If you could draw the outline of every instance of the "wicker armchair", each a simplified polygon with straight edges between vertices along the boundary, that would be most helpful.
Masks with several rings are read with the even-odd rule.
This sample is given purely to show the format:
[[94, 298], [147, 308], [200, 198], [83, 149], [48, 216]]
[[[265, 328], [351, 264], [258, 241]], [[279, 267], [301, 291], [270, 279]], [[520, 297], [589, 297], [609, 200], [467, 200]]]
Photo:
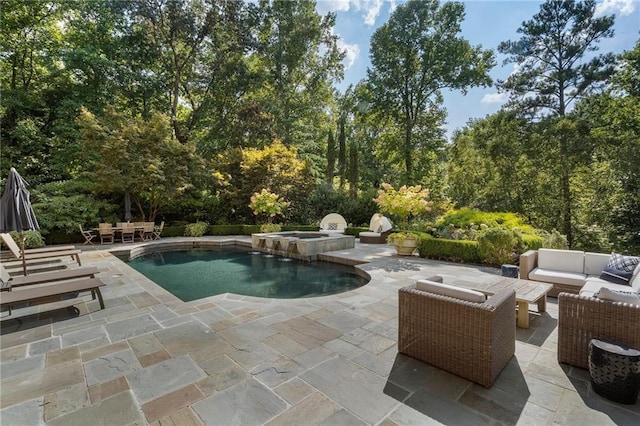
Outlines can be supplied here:
[[560, 293], [558, 297], [558, 341], [557, 356], [559, 362], [579, 367], [588, 370], [588, 346], [591, 339], [608, 340], [635, 348], [640, 349], [640, 306], [565, 293]]
[[501, 291], [490, 297], [483, 303], [473, 303], [416, 289], [414, 284], [399, 290], [399, 310], [398, 351], [409, 356], [420, 360], [487, 387], [491, 386], [514, 354], [515, 348], [516, 305], [515, 300], [515, 292], [511, 289]]

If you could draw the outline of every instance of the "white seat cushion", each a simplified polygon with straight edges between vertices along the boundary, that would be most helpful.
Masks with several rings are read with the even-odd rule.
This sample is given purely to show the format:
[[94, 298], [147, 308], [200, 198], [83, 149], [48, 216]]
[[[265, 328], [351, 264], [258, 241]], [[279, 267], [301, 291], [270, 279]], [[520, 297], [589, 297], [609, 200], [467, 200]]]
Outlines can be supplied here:
[[600, 275], [607, 264], [611, 256], [608, 254], [588, 252], [585, 252], [584, 263], [584, 273], [588, 275]]
[[534, 268], [529, 274], [529, 279], [532, 280], [545, 282], [558, 284], [571, 285], [580, 287], [585, 283], [586, 275], [582, 273], [570, 272], [558, 270], [554, 270], [539, 268]]
[[584, 273], [584, 251], [567, 250], [547, 249], [542, 248], [538, 250], [538, 254], [537, 267], [546, 270], [552, 270], [579, 273]]
[[616, 284], [603, 280], [598, 277], [594, 276], [589, 276], [586, 280], [585, 284], [579, 292], [580, 296], [592, 297], [599, 292], [600, 289], [604, 287], [614, 290], [621, 291], [627, 291], [625, 292], [633, 291], [633, 289], [626, 285]]
[[360, 232], [359, 235], [361, 238], [362, 236], [369, 237], [381, 237], [381, 234], [376, 232], [367, 231], [365, 232]]
[[418, 280], [415, 287], [420, 290], [432, 293], [451, 297], [471, 302], [482, 303], [486, 301], [486, 295], [478, 291], [468, 289], [426, 280]]

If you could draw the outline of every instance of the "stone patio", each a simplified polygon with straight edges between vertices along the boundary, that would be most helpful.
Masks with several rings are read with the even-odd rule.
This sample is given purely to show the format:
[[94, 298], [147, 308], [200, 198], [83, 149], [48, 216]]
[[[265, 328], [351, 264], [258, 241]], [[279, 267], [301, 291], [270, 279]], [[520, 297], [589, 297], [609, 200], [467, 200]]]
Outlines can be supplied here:
[[[358, 266], [372, 276], [369, 284], [354, 291], [333, 296], [291, 300], [253, 298], [229, 294], [183, 303], [109, 253], [123, 246], [83, 246], [82, 263], [100, 268], [99, 278], [108, 285], [104, 290], [105, 311], [88, 297], [15, 310], [11, 316], [2, 312], [0, 347], [0, 421], [1, 425], [215, 425], [477, 425], [640, 425], [640, 408], [610, 402], [591, 391], [587, 371], [558, 364], [556, 357], [557, 299], [550, 298], [545, 314], [532, 313], [530, 329], [517, 329], [516, 354], [490, 390], [396, 352], [398, 288], [435, 274], [447, 279], [481, 280], [499, 273], [496, 269], [411, 258], [398, 258], [388, 246], [356, 243], [356, 248], [330, 252], [327, 256], [343, 263], [368, 262]], [[78, 307], [81, 315], [72, 318], [66, 306]], [[250, 245], [249, 237], [237, 237], [237, 241]], [[230, 240], [226, 238], [204, 237], [213, 240]]]

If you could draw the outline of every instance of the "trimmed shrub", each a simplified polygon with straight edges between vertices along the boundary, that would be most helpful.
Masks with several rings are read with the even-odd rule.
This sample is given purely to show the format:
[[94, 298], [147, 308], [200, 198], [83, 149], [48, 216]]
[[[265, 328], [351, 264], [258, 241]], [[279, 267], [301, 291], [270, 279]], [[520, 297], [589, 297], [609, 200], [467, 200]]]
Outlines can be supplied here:
[[[25, 231], [23, 232], [25, 239], [25, 249], [43, 247], [45, 244], [44, 240], [41, 234], [37, 231]], [[20, 232], [13, 231], [9, 233], [10, 235], [19, 247], [21, 246], [20, 237]]]
[[198, 222], [186, 225], [184, 233], [185, 236], [194, 237], [200, 237], [204, 235], [209, 227], [207, 223], [203, 222]]
[[501, 227], [489, 228], [480, 233], [478, 237], [478, 252], [481, 259], [485, 262], [493, 265], [497, 265], [514, 262], [522, 249], [522, 239], [519, 233], [515, 230]]
[[528, 234], [525, 234], [521, 236], [522, 238], [523, 248], [523, 252], [529, 250], [536, 250], [544, 246], [545, 239], [541, 236]]
[[478, 244], [476, 241], [464, 240], [454, 240], [435, 238], [423, 234], [420, 239], [418, 245], [418, 253], [420, 257], [441, 260], [460, 262], [479, 263], [481, 259], [478, 252]]

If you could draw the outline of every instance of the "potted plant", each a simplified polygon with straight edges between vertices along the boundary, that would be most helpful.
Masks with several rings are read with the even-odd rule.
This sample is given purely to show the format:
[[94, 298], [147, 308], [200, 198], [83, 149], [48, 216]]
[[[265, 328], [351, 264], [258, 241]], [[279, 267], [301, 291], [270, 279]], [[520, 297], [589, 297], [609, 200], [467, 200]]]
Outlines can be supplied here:
[[280, 230], [280, 226], [276, 224], [273, 224], [273, 220], [276, 215], [281, 215], [286, 207], [287, 207], [291, 204], [275, 193], [273, 193], [268, 189], [261, 189], [263, 191], [254, 193], [251, 197], [249, 206], [256, 216], [263, 214], [267, 216], [267, 223], [261, 226], [261, 232], [274, 232]]
[[402, 225], [401, 230], [390, 235], [387, 240], [390, 244], [394, 244], [398, 255], [411, 255], [417, 246], [419, 235], [413, 232], [407, 230], [409, 217], [425, 212], [430, 210], [432, 203], [426, 200], [429, 190], [418, 185], [414, 186], [403, 186], [396, 190], [394, 187], [387, 183], [382, 183], [382, 189], [378, 189], [378, 196], [374, 200], [378, 205], [381, 211], [398, 219]]

